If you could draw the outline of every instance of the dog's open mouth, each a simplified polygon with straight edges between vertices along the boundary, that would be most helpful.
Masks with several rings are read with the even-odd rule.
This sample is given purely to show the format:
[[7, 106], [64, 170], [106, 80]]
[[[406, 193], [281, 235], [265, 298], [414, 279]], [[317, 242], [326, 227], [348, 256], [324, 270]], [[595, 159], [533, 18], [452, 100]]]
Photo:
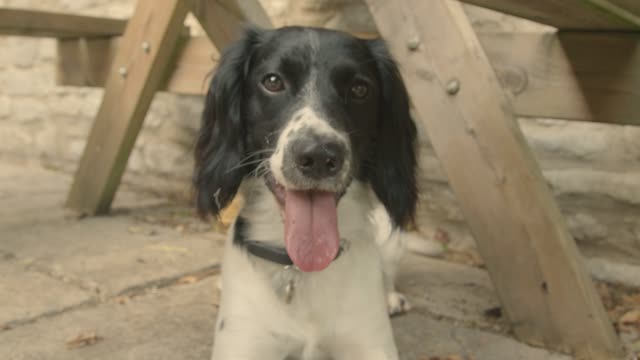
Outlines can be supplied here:
[[266, 182], [280, 206], [285, 226], [285, 244], [288, 255], [299, 269], [306, 272], [320, 271], [328, 267], [338, 254], [340, 241], [337, 219], [337, 209], [338, 197], [336, 193], [317, 190], [289, 190], [280, 184], [271, 176], [267, 176]]

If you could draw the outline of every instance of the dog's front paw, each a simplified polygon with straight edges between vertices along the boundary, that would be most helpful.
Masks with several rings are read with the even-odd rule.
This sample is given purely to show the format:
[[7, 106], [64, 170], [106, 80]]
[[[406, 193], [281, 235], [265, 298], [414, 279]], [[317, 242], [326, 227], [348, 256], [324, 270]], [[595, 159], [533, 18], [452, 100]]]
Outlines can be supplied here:
[[409, 301], [406, 296], [398, 292], [393, 291], [387, 294], [387, 302], [388, 312], [390, 316], [402, 314], [407, 312], [411, 309], [411, 305]]

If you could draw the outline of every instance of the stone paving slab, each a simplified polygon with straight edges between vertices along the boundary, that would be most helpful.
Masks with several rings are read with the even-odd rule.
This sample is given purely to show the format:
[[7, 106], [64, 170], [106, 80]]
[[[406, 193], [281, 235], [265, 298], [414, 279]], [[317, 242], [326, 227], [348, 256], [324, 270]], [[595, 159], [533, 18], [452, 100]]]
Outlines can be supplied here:
[[27, 266], [21, 264], [14, 260], [0, 257], [0, 327], [10, 324], [12, 320], [21, 319], [28, 319], [60, 311], [64, 309], [76, 306], [90, 300], [92, 295], [90, 292], [80, 289], [72, 285], [60, 282], [40, 273], [28, 270]]
[[[35, 223], [40, 224], [52, 221], [61, 221], [70, 218], [71, 212], [65, 210], [64, 205], [67, 193], [71, 185], [71, 177], [66, 174], [45, 169], [33, 164], [18, 162], [11, 162], [0, 158], [0, 230], [4, 230], [14, 227], [29, 227]], [[132, 209], [146, 207], [166, 203], [165, 199], [129, 189], [122, 185], [116, 195], [113, 208], [117, 212], [121, 209]], [[8, 237], [0, 231], [0, 241]]]
[[[0, 325], [25, 321], [44, 314], [53, 313], [87, 300], [105, 298], [143, 286], [165, 282], [187, 274], [212, 268], [218, 264], [224, 239], [221, 235], [213, 233], [192, 233], [167, 226], [142, 221], [133, 215], [152, 213], [163, 204], [163, 200], [151, 195], [127, 190], [125, 186], [118, 194], [114, 215], [79, 219], [63, 209], [63, 205], [70, 181], [68, 176], [36, 167], [1, 162], [0, 167], [0, 263], [0, 289], [6, 289], [14, 295], [0, 300], [3, 310], [0, 315]], [[37, 289], [44, 289], [45, 296], [39, 296]]]
[[[0, 250], [12, 254], [23, 262], [28, 263], [55, 278], [63, 278], [100, 294], [116, 294], [135, 286], [165, 278], [170, 278], [205, 268], [219, 262], [222, 239], [219, 235], [211, 234], [198, 236], [180, 233], [172, 228], [140, 225], [133, 220], [124, 216], [89, 218], [78, 221], [58, 222], [7, 231], [5, 239], [0, 242]], [[136, 228], [134, 234], [129, 230]]]
[[[97, 360], [122, 359], [158, 360], [163, 359], [208, 359], [211, 345], [218, 297], [216, 287], [217, 275], [194, 284], [178, 285], [135, 297], [123, 304], [114, 299], [92, 308], [79, 309], [0, 333], [0, 358], [14, 360], [33, 359], [70, 360], [93, 359]], [[431, 310], [419, 305], [408, 314], [396, 317], [392, 321], [402, 360], [419, 360], [455, 354], [466, 355], [475, 360], [567, 360], [571, 357], [550, 354], [546, 351], [529, 347], [505, 336], [467, 327], [462, 323], [445, 319], [436, 320], [431, 317]], [[76, 349], [67, 349], [66, 343], [78, 335], [95, 333], [100, 339], [96, 344]], [[427, 270], [443, 270], [441, 262], [426, 262], [422, 266]]]
[[[37, 322], [0, 333], [0, 359], [17, 360], [37, 359], [48, 360], [113, 360], [117, 359], [154, 360], [173, 360], [208, 359], [213, 338], [216, 308], [215, 285], [216, 278], [212, 277], [195, 284], [181, 285], [159, 290], [146, 295], [135, 297], [121, 304], [119, 300], [113, 299], [96, 307], [68, 312], [53, 318], [44, 319]], [[99, 338], [95, 344], [73, 349], [67, 349], [67, 342], [82, 334], [86, 335], [94, 333]]]
[[394, 330], [397, 343], [401, 356], [401, 360], [427, 360], [431, 358], [445, 358], [452, 355], [457, 355], [467, 359], [481, 360], [571, 360], [569, 356], [554, 354], [542, 349], [533, 348], [518, 342], [508, 337], [466, 327], [458, 323], [445, 320], [435, 320], [422, 314], [419, 309], [393, 319]]
[[[61, 208], [69, 185], [69, 177], [50, 171], [0, 162], [0, 295], [0, 359], [51, 359], [55, 360], [106, 359], [209, 359], [218, 295], [216, 270], [221, 257], [223, 237], [209, 232], [180, 230], [176, 224], [143, 220], [150, 214], [162, 214], [163, 208], [171, 205], [156, 197], [121, 188], [113, 215], [81, 219], [69, 215]], [[561, 360], [570, 359], [519, 343], [504, 334], [500, 324], [486, 318], [483, 312], [499, 304], [485, 270], [414, 256], [407, 256], [400, 270], [399, 289], [407, 294], [414, 307], [411, 313], [392, 319], [402, 360], [420, 360], [453, 354], [468, 355], [473, 360]], [[65, 343], [81, 334], [95, 334], [98, 338], [96, 343], [76, 349], [68, 349]]]
[[484, 313], [500, 306], [498, 298], [487, 272], [477, 268], [462, 265], [408, 254], [403, 258], [397, 285], [398, 289], [409, 297], [413, 305], [429, 310], [432, 314], [456, 321], [460, 321], [480, 327], [496, 329], [501, 323], [488, 319]]

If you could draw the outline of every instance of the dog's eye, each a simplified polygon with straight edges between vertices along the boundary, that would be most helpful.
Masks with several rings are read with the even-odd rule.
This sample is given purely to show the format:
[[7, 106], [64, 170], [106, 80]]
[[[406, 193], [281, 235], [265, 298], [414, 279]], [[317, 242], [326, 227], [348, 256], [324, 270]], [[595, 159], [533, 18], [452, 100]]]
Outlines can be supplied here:
[[350, 91], [351, 97], [355, 99], [362, 99], [366, 98], [369, 93], [369, 85], [362, 81], [358, 81], [353, 84], [352, 85]]
[[279, 92], [284, 90], [284, 83], [281, 78], [277, 75], [273, 74], [268, 74], [263, 78], [262, 83], [262, 84], [267, 91], [272, 92]]

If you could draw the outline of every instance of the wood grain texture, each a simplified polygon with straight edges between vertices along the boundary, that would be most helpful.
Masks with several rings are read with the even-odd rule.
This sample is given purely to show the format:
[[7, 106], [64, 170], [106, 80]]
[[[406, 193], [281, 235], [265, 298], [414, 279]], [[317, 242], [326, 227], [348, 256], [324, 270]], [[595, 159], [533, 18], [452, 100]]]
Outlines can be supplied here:
[[0, 8], [0, 35], [11, 35], [30, 36], [63, 38], [74, 37], [93, 37], [114, 36], [122, 34], [126, 26], [127, 21], [125, 20], [76, 15], [30, 10]]
[[260, 4], [257, 0], [196, 0], [191, 10], [202, 26], [209, 38], [219, 51], [225, 48], [227, 45], [238, 37], [245, 24], [251, 24], [266, 28], [272, 28], [271, 21]]
[[[366, 0], [378, 27], [399, 62], [417, 113], [426, 128], [476, 240], [506, 313], [518, 338], [530, 343], [577, 354], [578, 358], [599, 359], [622, 359], [622, 349], [586, 270], [579, 252], [565, 225], [564, 220], [515, 120], [513, 111], [489, 62], [459, 2], [436, 0], [402, 0], [391, 2], [380, 0]], [[408, 49], [408, 39], [420, 39], [417, 50]], [[459, 83], [459, 91], [455, 91], [454, 81]], [[422, 21], [423, 14], [430, 21]]]
[[104, 37], [106, 38], [78, 38], [58, 39], [57, 44], [56, 71], [56, 81], [58, 85], [100, 86], [104, 86], [108, 77], [120, 42], [120, 38]]
[[166, 83], [162, 85], [161, 90], [169, 91], [174, 93], [196, 95], [205, 95], [214, 69], [217, 64], [220, 55], [216, 48], [212, 45], [210, 40], [206, 37], [193, 37], [185, 40], [176, 57], [175, 66]]
[[540, 117], [622, 124], [640, 125], [640, 51], [640, 34], [610, 33], [563, 32], [542, 34], [530, 33], [478, 33], [484, 49], [507, 91], [511, 94], [511, 101], [517, 115], [525, 117]]
[[461, 0], [467, 3], [484, 7], [556, 27], [565, 30], [614, 30], [631, 31], [640, 29], [640, 17], [637, 11], [637, 5], [630, 6], [636, 0], [619, 0], [615, 1], [609, 0]]
[[619, 7], [624, 9], [637, 16], [640, 16], [640, 1], [636, 0], [608, 0], [612, 3]]
[[[550, 118], [623, 124], [640, 125], [640, 35], [614, 32], [601, 33], [566, 32], [561, 34], [551, 33], [512, 33], [508, 32], [486, 33], [480, 32], [478, 36], [510, 99], [517, 116]], [[110, 63], [116, 52], [118, 39], [68, 40], [59, 47], [58, 80], [59, 85], [84, 86], [104, 86]], [[214, 67], [219, 53], [205, 37], [189, 39], [181, 50], [176, 63], [176, 68], [163, 90], [179, 93], [201, 95], [206, 91], [206, 80]]]
[[[182, 0], [139, 0], [133, 16], [129, 22], [107, 78], [103, 100], [92, 128], [67, 201], [67, 206], [79, 211], [90, 214], [106, 213], [109, 209], [125, 168], [130, 153], [147, 111], [155, 93], [170, 73], [169, 65], [179, 37], [182, 31], [184, 20], [189, 10], [189, 2]], [[121, 69], [126, 70], [124, 75]]]

